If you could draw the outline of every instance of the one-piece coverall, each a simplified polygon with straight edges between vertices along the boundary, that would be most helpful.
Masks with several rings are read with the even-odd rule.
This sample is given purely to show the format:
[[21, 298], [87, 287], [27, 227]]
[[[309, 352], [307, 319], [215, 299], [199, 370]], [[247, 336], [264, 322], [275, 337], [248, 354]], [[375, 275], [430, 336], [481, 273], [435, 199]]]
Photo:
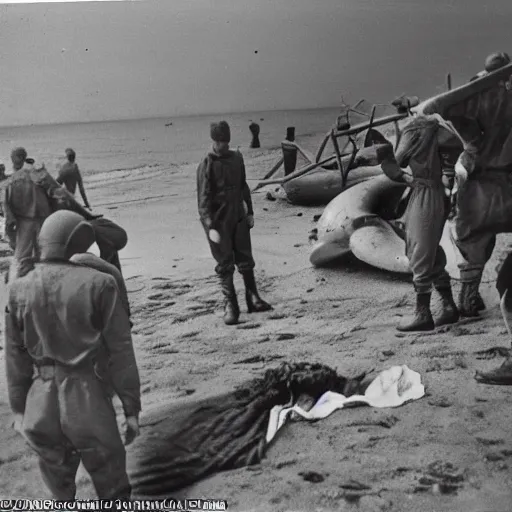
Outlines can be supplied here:
[[413, 180], [411, 185], [412, 190], [404, 217], [406, 236], [406, 254], [409, 260], [413, 276], [413, 282], [416, 292], [420, 294], [431, 293], [433, 284], [437, 288], [450, 287], [450, 278], [445, 269], [446, 263], [446, 256], [440, 244], [444, 227], [449, 211], [449, 202], [442, 179], [443, 175], [443, 164], [441, 154], [449, 151], [448, 143], [453, 144], [454, 137], [433, 118], [418, 116], [405, 127], [398, 147], [395, 153], [396, 163], [389, 164], [383, 163], [382, 168], [386, 175], [396, 181], [403, 181], [403, 173], [398, 167], [405, 168], [409, 166], [412, 172]]
[[52, 212], [48, 197], [44, 189], [38, 185], [38, 171], [25, 167], [13, 173], [4, 189], [3, 207], [5, 216], [6, 232], [10, 245], [14, 252], [14, 263], [17, 267], [23, 259], [38, 257], [37, 238], [43, 222]]
[[[218, 231], [221, 239], [219, 244], [214, 243], [208, 238], [211, 252], [217, 263], [215, 270], [219, 276], [234, 274], [235, 264], [240, 273], [253, 270], [255, 265], [252, 253], [250, 230], [247, 220], [247, 215], [253, 215], [253, 210], [250, 190], [247, 184], [245, 167], [242, 155], [238, 152], [229, 150], [226, 154], [220, 155], [210, 152], [199, 165], [197, 171], [197, 190], [199, 215], [207, 236], [210, 229]], [[247, 214], [244, 206], [244, 201], [247, 207]]]
[[440, 113], [445, 119], [450, 120], [465, 140], [469, 143], [466, 149], [461, 155], [461, 162], [470, 175], [458, 193], [456, 227], [458, 248], [466, 261], [460, 264], [462, 282], [480, 282], [485, 265], [492, 255], [498, 233], [512, 232], [512, 77], [507, 81], [501, 82], [466, 101], [448, 108]]
[[43, 478], [55, 499], [74, 499], [76, 491], [75, 479], [80, 460], [90, 475], [99, 498], [129, 498], [131, 491], [125, 468], [126, 453], [118, 428], [112, 400], [112, 390], [120, 398], [126, 416], [138, 416], [140, 409], [140, 381], [133, 349], [129, 321], [114, 278], [96, 270], [68, 262], [40, 262], [29, 274], [12, 281], [6, 312], [6, 331], [5, 354], [9, 401], [14, 414], [23, 414], [22, 434], [37, 453]]

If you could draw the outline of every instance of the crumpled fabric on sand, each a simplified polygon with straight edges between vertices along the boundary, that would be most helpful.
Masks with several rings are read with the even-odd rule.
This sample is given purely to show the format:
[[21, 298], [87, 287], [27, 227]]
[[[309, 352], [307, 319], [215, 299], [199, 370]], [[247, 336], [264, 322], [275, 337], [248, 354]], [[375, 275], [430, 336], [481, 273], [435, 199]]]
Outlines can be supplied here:
[[363, 395], [355, 394], [349, 397], [342, 394], [331, 391], [324, 393], [310, 410], [306, 411], [296, 404], [291, 407], [276, 406], [271, 410], [266, 439], [267, 443], [271, 442], [279, 430], [290, 417], [290, 413], [294, 412], [306, 420], [317, 420], [325, 418], [336, 410], [343, 408], [346, 404], [356, 402], [378, 408], [398, 407], [409, 401], [416, 400], [423, 397], [425, 393], [425, 389], [422, 383], [420, 374], [409, 369], [406, 365], [392, 367], [380, 373], [370, 384]]
[[351, 380], [339, 375], [332, 369], [324, 365], [304, 363], [290, 364], [285, 363], [277, 368], [266, 371], [262, 377], [248, 382], [235, 391], [197, 401], [165, 405], [141, 420], [141, 434], [129, 448], [127, 464], [134, 499], [169, 497], [174, 492], [217, 472], [259, 463], [264, 456], [267, 447], [266, 436], [270, 412], [275, 405], [293, 405], [300, 395], [306, 394], [312, 397], [315, 403], [327, 390], [350, 396], [359, 391], [364, 374]]

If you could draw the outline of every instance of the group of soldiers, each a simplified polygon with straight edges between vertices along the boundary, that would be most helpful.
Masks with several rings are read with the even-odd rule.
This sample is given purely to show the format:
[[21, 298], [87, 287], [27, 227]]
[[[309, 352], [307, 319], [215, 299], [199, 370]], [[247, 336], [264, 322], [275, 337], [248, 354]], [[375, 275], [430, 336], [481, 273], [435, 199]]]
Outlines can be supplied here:
[[[77, 184], [87, 208], [88, 204], [73, 150], [67, 150], [68, 161], [56, 181], [44, 168], [36, 168], [24, 148], [16, 148], [11, 157], [14, 172], [6, 182], [2, 204], [6, 230], [14, 255], [8, 278], [9, 294], [6, 308], [5, 353], [9, 401], [15, 417], [14, 426], [37, 453], [43, 478], [54, 499], [73, 500], [76, 494], [75, 477], [80, 460], [90, 475], [99, 499], [130, 498], [131, 488], [127, 475], [125, 447], [139, 435], [140, 380], [132, 342], [129, 302], [117, 252], [128, 243], [124, 229], [81, 206], [73, 197]], [[396, 153], [391, 148], [380, 165], [389, 178], [408, 184], [412, 189], [405, 218], [406, 248], [411, 265], [417, 298], [414, 320], [398, 328], [405, 331], [428, 330], [440, 325], [457, 322], [460, 316], [476, 316], [485, 306], [478, 292], [483, 270], [491, 255], [498, 232], [512, 232], [512, 97], [509, 86], [501, 83], [442, 116], [416, 116], [406, 128]], [[242, 154], [230, 149], [230, 126], [224, 121], [211, 124], [212, 149], [197, 168], [197, 195], [199, 216], [209, 244], [224, 297], [224, 321], [228, 326], [238, 323], [240, 311], [233, 279], [236, 266], [243, 277], [248, 313], [268, 311], [273, 307], [261, 298], [256, 285], [251, 240], [254, 215]], [[459, 307], [454, 302], [445, 256], [439, 244], [449, 208], [447, 198], [448, 168], [454, 168], [458, 186], [456, 230], [459, 248], [466, 261], [461, 267], [462, 285]], [[486, 377], [488, 382], [512, 384], [512, 363], [511, 359]], [[118, 428], [112, 398], [115, 393], [120, 398], [126, 420], [123, 440]], [[443, 309], [440, 316], [434, 320], [429, 306], [433, 287], [441, 294]], [[487, 58], [487, 73], [511, 62], [505, 53]], [[87, 250], [96, 242], [101, 251], [99, 259]]]
[[[41, 474], [54, 499], [73, 500], [76, 494], [75, 478], [80, 460], [90, 475], [98, 497], [102, 499], [130, 499], [131, 488], [126, 469], [126, 447], [139, 435], [140, 381], [131, 335], [130, 307], [118, 255], [127, 242], [126, 232], [119, 226], [81, 206], [74, 197], [77, 184], [86, 207], [90, 209], [72, 149], [66, 151], [68, 161], [55, 180], [44, 167], [37, 168], [24, 148], [15, 148], [11, 155], [13, 173], [3, 186], [2, 211], [5, 218], [6, 233], [14, 254], [8, 277], [9, 292], [5, 314], [5, 354], [9, 402], [14, 415], [14, 426], [38, 455]], [[226, 121], [211, 124], [212, 149], [198, 167], [197, 176], [199, 213], [214, 259], [225, 299], [224, 322], [230, 326], [238, 322], [240, 311], [233, 280], [235, 265], [243, 276], [248, 313], [273, 309], [259, 295], [255, 280], [250, 231], [254, 224], [251, 195], [246, 182], [244, 160], [240, 152], [229, 150], [230, 129]], [[124, 440], [119, 431], [112, 399], [115, 393], [121, 400], [125, 417]], [[88, 252], [94, 242], [100, 248], [100, 258]]]
[[[457, 322], [460, 317], [477, 317], [486, 307], [479, 292], [484, 268], [491, 257], [495, 246], [497, 233], [512, 233], [512, 74], [508, 79], [501, 80], [469, 99], [447, 107], [441, 112], [431, 115], [417, 114], [405, 127], [397, 149], [394, 153], [391, 147], [381, 164], [382, 170], [389, 178], [412, 187], [405, 215], [406, 251], [413, 274], [413, 282], [417, 297], [414, 319], [397, 327], [402, 331], [429, 331], [438, 326]], [[445, 269], [447, 260], [440, 243], [445, 223], [450, 211], [450, 195], [447, 191], [456, 183], [456, 212], [455, 221], [456, 243], [465, 261], [459, 265], [462, 284], [458, 307], [453, 299], [449, 275]], [[512, 359], [507, 359], [499, 369], [478, 376], [483, 383], [512, 384]], [[511, 60], [507, 53], [493, 53], [486, 58], [485, 69], [473, 78], [479, 78], [510, 64]], [[512, 284], [508, 264], [499, 271], [497, 287], [501, 296]], [[434, 319], [430, 309], [431, 294], [433, 288], [441, 295], [442, 310], [438, 318]]]

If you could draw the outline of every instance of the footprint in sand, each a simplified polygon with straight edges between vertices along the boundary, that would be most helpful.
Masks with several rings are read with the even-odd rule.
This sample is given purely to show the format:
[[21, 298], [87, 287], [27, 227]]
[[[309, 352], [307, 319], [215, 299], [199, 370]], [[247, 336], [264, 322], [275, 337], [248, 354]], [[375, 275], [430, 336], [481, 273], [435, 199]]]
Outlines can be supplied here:
[[161, 293], [154, 293], [156, 294], [149, 295], [147, 298], [152, 301], [162, 301], [162, 300], [170, 298], [167, 294]]
[[254, 329], [261, 327], [261, 324], [259, 323], [244, 323], [237, 325], [237, 329], [245, 330]]

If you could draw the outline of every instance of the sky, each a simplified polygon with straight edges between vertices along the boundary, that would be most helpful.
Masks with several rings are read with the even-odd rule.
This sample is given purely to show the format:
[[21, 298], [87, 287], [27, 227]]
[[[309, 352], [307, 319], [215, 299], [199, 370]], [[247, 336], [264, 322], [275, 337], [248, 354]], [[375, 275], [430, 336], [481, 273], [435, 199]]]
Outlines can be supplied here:
[[377, 102], [388, 102], [403, 93], [424, 97], [442, 91], [448, 70], [452, 73], [454, 85], [462, 83], [481, 69], [486, 55], [494, 51], [512, 51], [510, 44], [510, 21], [512, 17], [512, 0], [298, 0], [148, 0], [138, 1], [0, 4], [0, 126], [79, 122], [201, 114], [328, 107], [338, 105], [342, 97], [354, 102], [361, 97]]

